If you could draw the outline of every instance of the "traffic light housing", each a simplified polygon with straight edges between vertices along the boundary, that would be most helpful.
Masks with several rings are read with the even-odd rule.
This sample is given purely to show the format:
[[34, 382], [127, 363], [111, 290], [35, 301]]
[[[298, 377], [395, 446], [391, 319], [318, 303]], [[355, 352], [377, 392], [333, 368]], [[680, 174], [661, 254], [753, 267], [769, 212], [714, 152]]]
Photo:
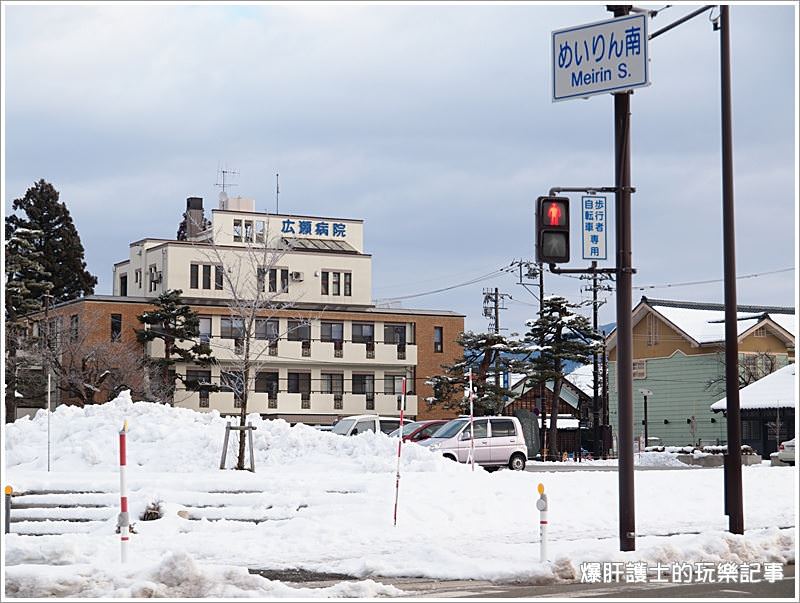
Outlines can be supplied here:
[[536, 206], [536, 250], [537, 262], [542, 264], [559, 263], [567, 263], [570, 259], [570, 243], [569, 236], [570, 232], [569, 217], [569, 199], [565, 197], [542, 196], [537, 199]]

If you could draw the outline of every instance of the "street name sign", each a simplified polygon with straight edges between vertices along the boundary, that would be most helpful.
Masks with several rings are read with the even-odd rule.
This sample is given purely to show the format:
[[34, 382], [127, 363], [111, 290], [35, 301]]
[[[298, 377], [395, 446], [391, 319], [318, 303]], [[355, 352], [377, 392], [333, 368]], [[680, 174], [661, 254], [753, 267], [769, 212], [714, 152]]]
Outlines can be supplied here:
[[577, 98], [586, 98], [600, 94], [625, 91], [649, 85], [649, 71], [647, 17], [644, 13], [552, 31], [552, 98], [553, 102]]

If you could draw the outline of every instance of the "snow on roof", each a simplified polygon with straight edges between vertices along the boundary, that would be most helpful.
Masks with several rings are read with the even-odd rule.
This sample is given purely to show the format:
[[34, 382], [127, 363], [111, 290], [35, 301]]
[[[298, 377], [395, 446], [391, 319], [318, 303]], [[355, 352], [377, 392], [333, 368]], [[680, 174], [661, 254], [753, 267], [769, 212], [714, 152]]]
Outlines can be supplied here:
[[[795, 381], [795, 364], [790, 364], [774, 372], [743, 388], [739, 392], [741, 409], [790, 408], [794, 408], [796, 404], [794, 393]], [[711, 410], [716, 411], [726, 410], [726, 397], [711, 405]]]
[[[654, 309], [690, 337], [700, 344], [721, 341], [725, 340], [725, 311], [688, 308], [682, 308], [653, 305]], [[739, 336], [758, 323], [761, 315], [750, 312], [737, 312], [737, 332]]]
[[792, 334], [793, 337], [797, 338], [797, 322], [795, 314], [769, 314], [769, 317], [780, 326], [787, 331]]
[[594, 396], [594, 380], [593, 365], [589, 364], [579, 367], [569, 374], [565, 376], [571, 383], [590, 396]]

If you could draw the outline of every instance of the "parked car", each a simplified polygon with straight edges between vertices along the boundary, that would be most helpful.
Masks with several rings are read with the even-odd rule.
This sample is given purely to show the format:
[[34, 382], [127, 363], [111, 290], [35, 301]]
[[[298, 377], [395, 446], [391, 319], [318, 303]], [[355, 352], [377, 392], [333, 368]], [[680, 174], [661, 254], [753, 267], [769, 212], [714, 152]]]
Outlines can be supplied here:
[[332, 432], [341, 435], [355, 435], [367, 431], [389, 433], [399, 428], [400, 420], [396, 417], [381, 417], [377, 415], [358, 415], [343, 418], [336, 423], [333, 427]]
[[[419, 442], [430, 438], [440, 427], [449, 422], [448, 420], [428, 420], [426, 421], [417, 421], [404, 423], [403, 430], [403, 441]], [[393, 436], [399, 435], [399, 428], [388, 435]]]
[[795, 465], [795, 437], [793, 439], [780, 443], [777, 456], [781, 462], [791, 465]]
[[474, 455], [474, 461], [482, 466], [491, 467], [507, 466], [515, 470], [524, 470], [527, 458], [527, 450], [521, 425], [517, 417], [503, 416], [491, 416], [474, 418], [471, 431], [469, 417], [460, 417], [445, 424], [430, 438], [421, 442], [420, 445], [427, 446], [430, 450], [441, 453], [446, 458], [467, 463], [471, 448]]

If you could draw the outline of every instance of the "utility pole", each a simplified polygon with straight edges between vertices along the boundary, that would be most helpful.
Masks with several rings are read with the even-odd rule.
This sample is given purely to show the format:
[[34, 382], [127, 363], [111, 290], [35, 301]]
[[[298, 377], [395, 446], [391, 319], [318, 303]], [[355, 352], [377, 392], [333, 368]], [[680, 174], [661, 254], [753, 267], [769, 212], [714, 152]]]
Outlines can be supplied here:
[[729, 531], [736, 534], [744, 534], [742, 490], [741, 450], [741, 423], [739, 389], [739, 375], [735, 249], [734, 195], [733, 183], [731, 78], [730, 55], [730, 19], [729, 6], [723, 4], [720, 8], [721, 87], [723, 226], [725, 321], [726, 389], [728, 458], [725, 467], [725, 477], [728, 500]]
[[[617, 246], [617, 280], [616, 303], [617, 326], [618, 432], [619, 451], [618, 460], [619, 494], [619, 539], [621, 551], [633, 551], [636, 547], [634, 477], [633, 433], [632, 332], [632, 248], [631, 225], [631, 177], [630, 170], [631, 160], [630, 137], [630, 91], [614, 93], [616, 218]], [[607, 5], [616, 18], [628, 15], [632, 7], [628, 5]]]
[[[510, 294], [500, 293], [498, 287], [493, 290], [489, 289], [484, 289], [484, 316], [490, 319], [490, 323], [489, 328], [497, 334], [500, 334], [500, 309], [507, 309], [503, 303], [505, 298], [510, 298]], [[495, 360], [495, 383], [498, 388], [501, 386], [499, 354], [498, 354]]]

